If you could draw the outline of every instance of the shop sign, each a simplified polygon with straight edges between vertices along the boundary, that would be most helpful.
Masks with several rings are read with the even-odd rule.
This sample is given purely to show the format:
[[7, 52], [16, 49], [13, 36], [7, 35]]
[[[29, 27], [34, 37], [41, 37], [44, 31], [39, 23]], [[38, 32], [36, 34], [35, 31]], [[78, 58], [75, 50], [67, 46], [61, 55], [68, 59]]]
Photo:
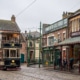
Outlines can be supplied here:
[[46, 47], [48, 48], [43, 48], [43, 50], [53, 50], [53, 47]]
[[50, 49], [51, 50], [53, 50], [52, 46]]
[[72, 38], [74, 36], [80, 36], [80, 32], [72, 32], [71, 34]]
[[49, 50], [49, 48], [45, 48], [42, 50]]

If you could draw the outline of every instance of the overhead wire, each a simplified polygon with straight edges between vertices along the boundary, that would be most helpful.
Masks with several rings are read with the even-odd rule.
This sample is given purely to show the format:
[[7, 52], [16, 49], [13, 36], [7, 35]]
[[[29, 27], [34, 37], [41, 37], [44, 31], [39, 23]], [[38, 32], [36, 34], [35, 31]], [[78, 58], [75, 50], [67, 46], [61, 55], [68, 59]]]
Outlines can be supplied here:
[[31, 6], [37, 1], [35, 0], [31, 3], [21, 11], [15, 16], [18, 17], [20, 15], [27, 9]]
[[[18, 17], [20, 15], [27, 9], [31, 6], [37, 1], [35, 0], [31, 3], [21, 11], [15, 16]], [[77, 4], [80, 4], [80, 0], [78, 3], [74, 5], [71, 9], [68, 10], [70, 10], [79, 5]], [[33, 27], [31, 28], [26, 28], [29, 29], [33, 29], [35, 28]], [[36, 28], [34, 29], [39, 29], [40, 28]]]
[[80, 5], [80, 1], [71, 8], [68, 10], [71, 10], [75, 7], [79, 5]]

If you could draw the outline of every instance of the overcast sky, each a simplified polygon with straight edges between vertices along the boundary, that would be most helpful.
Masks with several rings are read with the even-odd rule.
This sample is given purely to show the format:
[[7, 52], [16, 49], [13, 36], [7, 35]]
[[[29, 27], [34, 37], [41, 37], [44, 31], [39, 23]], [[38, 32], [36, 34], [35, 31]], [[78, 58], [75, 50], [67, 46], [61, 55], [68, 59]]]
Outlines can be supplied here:
[[15, 15], [16, 19], [16, 21], [21, 30], [21, 32], [24, 32], [25, 30], [29, 31], [30, 30], [32, 31], [39, 30], [40, 21], [43, 23], [51, 24], [61, 19], [62, 19], [62, 15], [63, 11], [68, 12], [73, 12], [79, 9], [80, 9], [80, 0], [0, 0], [0, 19], [10, 20], [13, 13]]

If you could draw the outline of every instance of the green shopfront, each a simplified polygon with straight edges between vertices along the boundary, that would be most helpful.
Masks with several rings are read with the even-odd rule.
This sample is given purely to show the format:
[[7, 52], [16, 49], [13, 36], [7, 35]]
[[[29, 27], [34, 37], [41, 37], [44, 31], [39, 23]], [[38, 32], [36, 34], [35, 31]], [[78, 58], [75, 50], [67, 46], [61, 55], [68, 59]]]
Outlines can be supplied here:
[[46, 47], [42, 48], [42, 55], [43, 53], [42, 57], [43, 61], [43, 66], [54, 66], [54, 63], [58, 65], [59, 63], [58, 64], [58, 59], [60, 55], [60, 50], [58, 49], [56, 49], [52, 46], [48, 47]]
[[43, 55], [43, 65], [45, 66], [49, 66], [53, 64], [54, 51], [54, 47], [45, 47], [42, 49]]

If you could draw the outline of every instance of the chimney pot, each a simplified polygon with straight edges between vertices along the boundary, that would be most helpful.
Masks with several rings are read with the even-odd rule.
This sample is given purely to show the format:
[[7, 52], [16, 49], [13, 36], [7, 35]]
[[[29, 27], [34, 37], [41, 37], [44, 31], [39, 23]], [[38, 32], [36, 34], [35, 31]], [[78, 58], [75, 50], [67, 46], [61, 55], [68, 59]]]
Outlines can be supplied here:
[[13, 22], [15, 22], [15, 17], [16, 16], [12, 15], [11, 20]]

